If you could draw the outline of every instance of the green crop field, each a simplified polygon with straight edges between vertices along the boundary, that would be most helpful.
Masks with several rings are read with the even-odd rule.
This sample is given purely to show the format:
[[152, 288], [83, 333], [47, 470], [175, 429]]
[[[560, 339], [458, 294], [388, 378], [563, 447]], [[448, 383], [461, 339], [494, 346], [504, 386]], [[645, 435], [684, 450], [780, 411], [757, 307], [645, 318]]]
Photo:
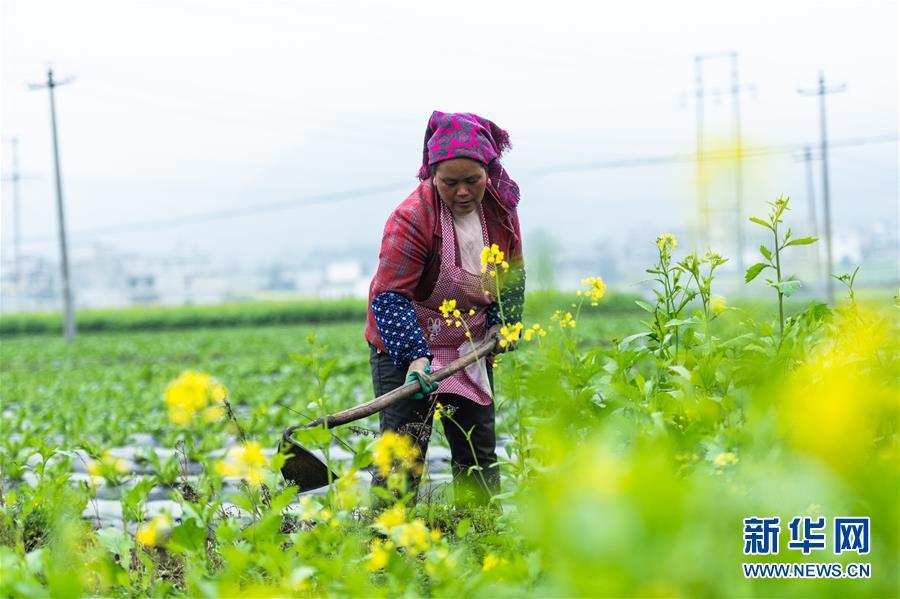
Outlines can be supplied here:
[[[165, 331], [110, 330], [82, 335], [72, 346], [49, 335], [21, 336], [2, 341], [2, 494], [0, 498], [0, 593], [4, 596], [409, 596], [896, 597], [900, 592], [898, 406], [900, 355], [896, 299], [854, 297], [849, 276], [840, 306], [788, 301], [796, 287], [774, 267], [749, 284], [769, 288], [770, 298], [733, 306], [716, 294], [715, 273], [721, 257], [681, 254], [665, 235], [658, 240], [659, 262], [649, 266], [655, 300], [607, 296], [599, 279], [587, 279], [580, 294], [530, 295], [523, 328], [503, 332], [518, 349], [498, 357], [495, 373], [502, 492], [486, 508], [455, 504], [446, 449], [436, 426], [419, 500], [406, 487], [404, 472], [415, 462], [401, 436], [376, 436], [376, 417], [331, 431], [314, 429], [296, 438], [327, 461], [338, 478], [322, 490], [300, 496], [278, 474], [284, 457], [273, 452], [283, 428], [369, 400], [372, 390], [362, 317], [335, 323], [220, 325]], [[763, 578], [747, 573], [747, 564], [785, 565], [791, 577]], [[847, 517], [868, 518], [868, 529], [840, 539], [839, 521]], [[753, 518], [770, 519], [779, 531], [765, 546]], [[368, 489], [374, 469], [382, 469], [394, 494]], [[797, 577], [819, 564], [834, 576]], [[780, 246], [778, 269], [790, 262], [790, 245]], [[441, 412], [441, 419], [450, 427], [453, 413]]]

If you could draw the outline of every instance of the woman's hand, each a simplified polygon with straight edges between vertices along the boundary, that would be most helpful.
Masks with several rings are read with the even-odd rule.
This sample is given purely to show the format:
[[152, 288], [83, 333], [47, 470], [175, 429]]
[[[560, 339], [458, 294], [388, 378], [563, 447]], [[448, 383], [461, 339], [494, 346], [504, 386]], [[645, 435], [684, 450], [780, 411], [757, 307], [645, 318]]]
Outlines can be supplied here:
[[419, 400], [423, 400], [438, 389], [439, 383], [431, 381], [430, 374], [430, 360], [426, 357], [422, 357], [410, 362], [406, 378], [404, 383], [418, 382], [420, 386], [420, 391], [413, 395], [412, 399]]
[[[516, 350], [518, 346], [518, 341], [510, 341], [503, 347], [501, 347], [498, 341], [493, 352], [494, 355]], [[502, 324], [495, 324], [488, 330], [487, 335], [488, 338], [493, 337], [497, 339], [503, 339], [503, 335], [499, 332], [503, 326]]]

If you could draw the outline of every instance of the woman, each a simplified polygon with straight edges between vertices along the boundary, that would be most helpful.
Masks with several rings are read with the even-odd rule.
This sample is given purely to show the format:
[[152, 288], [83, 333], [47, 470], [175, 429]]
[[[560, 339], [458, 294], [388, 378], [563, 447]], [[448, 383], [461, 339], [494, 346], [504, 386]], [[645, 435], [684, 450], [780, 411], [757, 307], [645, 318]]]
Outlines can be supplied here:
[[[467, 328], [476, 344], [503, 324], [520, 322], [524, 298], [524, 270], [518, 214], [519, 188], [498, 162], [502, 152], [510, 147], [508, 134], [490, 121], [470, 113], [447, 114], [435, 111], [428, 121], [418, 188], [392, 212], [385, 227], [378, 268], [370, 287], [366, 338], [371, 348], [370, 360], [376, 397], [413, 380], [420, 383], [422, 391], [413, 398], [394, 404], [380, 413], [380, 432], [393, 431], [413, 435], [423, 457], [428, 447], [435, 404], [439, 402], [454, 412], [442, 420], [451, 451], [456, 502], [475, 501], [483, 503], [499, 491], [491, 367], [481, 362], [436, 384], [427, 375], [470, 350], [471, 342], [466, 336]], [[494, 292], [494, 279], [482, 271], [482, 249], [496, 243], [511, 267], [502, 277], [506, 284], [501, 289], [502, 311]], [[456, 300], [464, 326], [448, 325], [440, 308], [444, 300]], [[376, 477], [374, 484], [383, 485], [384, 481]]]

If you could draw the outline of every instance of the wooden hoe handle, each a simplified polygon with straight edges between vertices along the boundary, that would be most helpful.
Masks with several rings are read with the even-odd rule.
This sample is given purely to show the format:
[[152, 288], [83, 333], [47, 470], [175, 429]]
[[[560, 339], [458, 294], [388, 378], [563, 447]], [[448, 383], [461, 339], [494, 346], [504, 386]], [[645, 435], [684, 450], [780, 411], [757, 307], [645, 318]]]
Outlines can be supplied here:
[[[421, 389], [419, 383], [415, 381], [403, 385], [370, 401], [326, 417], [316, 419], [301, 427], [297, 426], [291, 427], [284, 432], [286, 436], [298, 428], [313, 428], [326, 423], [327, 428], [333, 428], [370, 416], [399, 401], [410, 397]], [[444, 367], [430, 374], [431, 381], [439, 382], [464, 369], [471, 364], [493, 352], [498, 341], [497, 337], [491, 337], [484, 340], [474, 351], [458, 358]]]

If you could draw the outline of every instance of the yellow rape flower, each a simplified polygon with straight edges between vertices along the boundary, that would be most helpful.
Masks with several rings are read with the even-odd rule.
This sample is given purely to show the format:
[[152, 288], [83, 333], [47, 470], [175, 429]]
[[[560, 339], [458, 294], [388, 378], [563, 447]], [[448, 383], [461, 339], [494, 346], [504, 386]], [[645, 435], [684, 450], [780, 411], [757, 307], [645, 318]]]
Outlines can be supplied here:
[[717, 455], [714, 459], [715, 466], [723, 467], [736, 464], [738, 462], [738, 458], [736, 456], [733, 452], [722, 452]]
[[210, 396], [213, 402], [218, 403], [223, 403], [227, 398], [227, 390], [223, 384], [217, 383], [213, 383], [210, 389]]
[[172, 525], [172, 518], [167, 514], [159, 514], [153, 518], [150, 522], [144, 524], [139, 527], [135, 535], [135, 540], [140, 544], [146, 546], [159, 546], [164, 540], [170, 530]]
[[225, 409], [218, 405], [207, 407], [201, 414], [201, 420], [207, 424], [216, 422], [222, 419], [225, 415]]
[[511, 326], [505, 325], [501, 327], [500, 332], [501, 337], [499, 341], [500, 347], [506, 347], [509, 343], [518, 342], [523, 326], [521, 322]]
[[524, 331], [523, 336], [526, 341], [531, 341], [534, 335], [538, 335], [540, 337], [546, 336], [547, 332], [542, 328], [540, 324], [533, 324], [532, 327]]
[[[449, 318], [451, 313], [456, 310], [457, 302], [455, 299], [449, 299], [451, 300], [444, 299], [439, 309], [445, 319]], [[450, 324], [449, 322], [446, 324]]]
[[403, 505], [398, 503], [393, 507], [383, 512], [375, 521], [375, 526], [384, 529], [385, 531], [389, 531], [396, 527], [403, 525], [406, 521], [406, 509]]
[[492, 264], [495, 267], [501, 267], [504, 271], [509, 269], [509, 264], [505, 260], [505, 256], [504, 252], [500, 250], [498, 244], [493, 244], [489, 247], [485, 246], [482, 250], [481, 257], [482, 273], [485, 273]]
[[430, 531], [421, 518], [417, 518], [411, 522], [401, 527], [398, 534], [396, 535], [396, 539], [399, 545], [417, 554], [429, 550], [432, 538]]
[[[601, 277], [591, 277], [582, 280], [581, 282], [582, 286], [587, 286], [587, 290], [584, 291], [584, 295], [591, 300], [591, 306], [598, 306], [598, 300], [602, 298], [605, 294], [606, 286]], [[581, 295], [580, 290], [578, 295]]]
[[88, 461], [87, 466], [88, 473], [92, 476], [102, 477], [106, 474], [128, 474], [128, 464], [124, 459], [114, 457], [107, 451], [103, 451], [98, 458], [98, 460], [92, 460]]
[[727, 304], [725, 298], [719, 295], [713, 295], [710, 301], [710, 307], [715, 314], [719, 314], [727, 309]]
[[[181, 373], [166, 389], [165, 396], [170, 421], [177, 426], [186, 426], [192, 422], [196, 413], [202, 411], [211, 403], [223, 403], [227, 397], [227, 389], [222, 385], [214, 380], [209, 374], [189, 370]], [[208, 421], [208, 416], [204, 414], [204, 421]]]
[[381, 570], [387, 565], [390, 557], [390, 552], [393, 548], [393, 542], [389, 540], [384, 542], [380, 538], [375, 538], [370, 547], [370, 551], [366, 565], [368, 570], [374, 572]]
[[225, 459], [217, 462], [215, 466], [216, 472], [221, 476], [238, 476], [254, 487], [258, 486], [263, 482], [264, 474], [269, 464], [268, 458], [262, 453], [262, 448], [258, 442], [251, 441], [240, 446], [232, 447], [227, 453]]
[[567, 327], [575, 328], [576, 323], [571, 313], [569, 312], [562, 313], [560, 310], [557, 310], [551, 318], [551, 320], [558, 321], [559, 326], [563, 329]]
[[779, 399], [779, 428], [787, 440], [796, 448], [819, 458], [832, 470], [843, 473], [855, 472], [861, 464], [868, 464], [879, 441], [879, 423], [896, 421], [898, 417], [898, 393], [896, 378], [888, 378], [879, 356], [880, 349], [896, 343], [896, 336], [892, 336], [884, 321], [863, 313], [855, 318], [842, 321], [789, 377]]
[[666, 233], [657, 238], [657, 248], [667, 253], [672, 251], [677, 245], [677, 241], [675, 237], [670, 233]]
[[489, 571], [502, 562], [498, 557], [490, 553], [485, 556], [483, 562], [483, 566], [482, 570], [485, 572]]
[[373, 453], [373, 461], [383, 477], [387, 477], [396, 461], [402, 470], [411, 470], [418, 468], [417, 459], [420, 451], [408, 435], [401, 435], [391, 431], [387, 431], [376, 441]]

